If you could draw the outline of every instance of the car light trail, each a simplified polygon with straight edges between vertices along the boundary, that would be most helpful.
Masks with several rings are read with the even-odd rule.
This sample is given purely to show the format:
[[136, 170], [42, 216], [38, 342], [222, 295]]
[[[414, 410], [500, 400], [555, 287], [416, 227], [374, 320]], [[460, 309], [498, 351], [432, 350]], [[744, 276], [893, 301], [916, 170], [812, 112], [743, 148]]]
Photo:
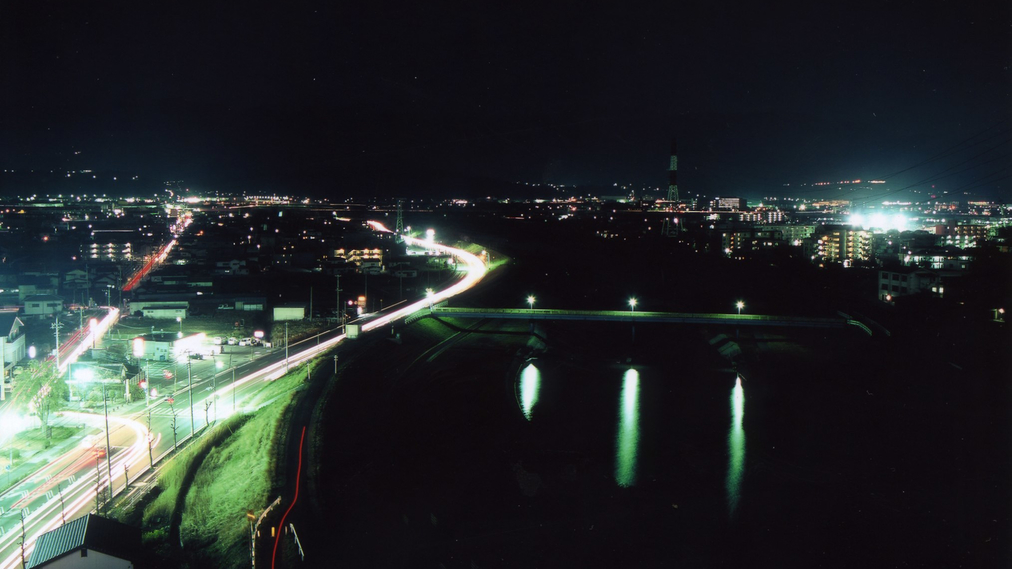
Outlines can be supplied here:
[[156, 254], [140, 269], [130, 278], [122, 290], [125, 292], [132, 290], [144, 276], [145, 276], [158, 264], [165, 260], [168, 254], [178, 241], [173, 239], [167, 244]]
[[[434, 242], [406, 237], [404, 242], [452, 256], [458, 260], [458, 269], [465, 272], [464, 278], [427, 298], [416, 301], [390, 311], [362, 325], [362, 331], [370, 331], [387, 325], [472, 288], [485, 276], [487, 269], [483, 261], [471, 253]], [[266, 366], [216, 390], [214, 396], [221, 397], [229, 394], [235, 389], [251, 381], [277, 379], [293, 367], [309, 361], [344, 341], [347, 334], [340, 334], [307, 349], [290, 355], [287, 359]], [[139, 474], [150, 469], [145, 459], [148, 449], [148, 429], [142, 424], [129, 418], [109, 416], [110, 421], [134, 430], [134, 443], [114, 458], [115, 471], [122, 471], [123, 466], [142, 461], [135, 473]], [[102, 336], [119, 318], [119, 309], [108, 307], [109, 312], [70, 353], [65, 361], [61, 358], [61, 371], [65, 371], [95, 339]], [[62, 524], [62, 516], [52, 515], [59, 506], [58, 500], [49, 500], [26, 518], [26, 524], [40, 516], [53, 516], [42, 528], [34, 531], [27, 537], [26, 556], [30, 556], [36, 540], [44, 533]], [[163, 261], [176, 243], [175, 238], [132, 277], [123, 291], [129, 290], [158, 263]], [[65, 505], [66, 517], [72, 517], [84, 510], [90, 510], [94, 500], [94, 492], [84, 492], [81, 496]], [[88, 469], [88, 474], [77, 479], [65, 491], [72, 494], [84, 485], [95, 485], [95, 469]], [[19, 551], [0, 562], [0, 569], [13, 568], [21, 564]], [[18, 535], [14, 531], [0, 538], [0, 549], [9, 549]], [[392, 233], [379, 222], [370, 221], [369, 225], [377, 231]], [[107, 486], [109, 481], [100, 482], [99, 491]], [[88, 414], [80, 414], [92, 418], [96, 416]]]
[[103, 307], [108, 311], [105, 317], [93, 326], [89, 326], [90, 330], [76, 345], [66, 356], [61, 357], [59, 371], [61, 374], [66, 371], [70, 364], [76, 362], [78, 357], [83, 353], [109, 330], [114, 323], [119, 319], [120, 310], [114, 307]]
[[[128, 418], [110, 416], [109, 420], [132, 429], [134, 433], [134, 443], [124, 452], [119, 453], [113, 461], [116, 470], [122, 471], [123, 466], [141, 459], [147, 450], [147, 429], [143, 424]], [[96, 470], [90, 467], [63, 491], [65, 495], [72, 495], [86, 485], [89, 490], [77, 498], [65, 504], [63, 508], [67, 518], [75, 518], [82, 510], [90, 512], [96, 495], [90, 489], [95, 483]], [[36, 541], [42, 534], [62, 525], [64, 516], [54, 515], [61, 506], [59, 499], [50, 499], [31, 512], [25, 519], [26, 525], [30, 525], [37, 518], [51, 516], [50, 520], [30, 533], [26, 538], [25, 559], [29, 558]], [[22, 563], [19, 550], [0, 562], [0, 569], [12, 569]], [[0, 538], [0, 549], [8, 549], [21, 535], [17, 532], [11, 532]], [[67, 414], [83, 419], [97, 419], [96, 415], [84, 413], [67, 412]], [[108, 480], [104, 480], [99, 485], [98, 491], [101, 492], [108, 487]], [[147, 468], [146, 463], [143, 469], [138, 469], [138, 473]]]
[[[473, 287], [485, 276], [487, 269], [483, 261], [476, 256], [463, 250], [428, 241], [404, 237], [406, 243], [434, 250], [457, 258], [466, 274], [463, 279], [429, 297], [415, 301], [367, 322], [361, 326], [363, 331], [369, 331], [388, 325], [437, 303], [459, 294]], [[283, 360], [267, 366], [218, 389], [215, 394], [221, 397], [230, 394], [232, 390], [249, 382], [261, 379], [274, 380], [284, 375], [287, 363]], [[346, 339], [346, 334], [340, 334], [302, 351], [289, 355], [287, 362], [288, 369], [303, 363], [331, 349]], [[369, 221], [368, 223], [375, 231], [392, 233], [378, 221]]]

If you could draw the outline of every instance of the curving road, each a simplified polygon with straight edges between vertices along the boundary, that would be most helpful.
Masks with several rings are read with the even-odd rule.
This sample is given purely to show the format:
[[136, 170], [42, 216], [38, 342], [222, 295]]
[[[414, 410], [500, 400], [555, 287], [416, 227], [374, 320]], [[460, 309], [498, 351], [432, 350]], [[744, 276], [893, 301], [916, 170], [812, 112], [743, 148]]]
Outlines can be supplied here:
[[[63, 420], [84, 424], [92, 434], [79, 446], [48, 463], [0, 496], [0, 569], [14, 568], [21, 563], [21, 515], [24, 514], [25, 560], [29, 557], [35, 541], [43, 533], [95, 509], [97, 491], [108, 495], [109, 473], [111, 467], [113, 493], [117, 495], [135, 489], [139, 479], [162, 457], [173, 450], [174, 439], [179, 443], [218, 420], [240, 411], [256, 411], [242, 406], [262, 385], [258, 382], [278, 379], [289, 369], [331, 350], [347, 337], [340, 329], [334, 329], [289, 346], [287, 361], [284, 348], [275, 349], [259, 358], [216, 373], [214, 366], [191, 366], [191, 384], [175, 391], [173, 404], [161, 397], [146, 406], [144, 402], [133, 403], [121, 416], [109, 415], [109, 435], [111, 451], [107, 460], [99, 449], [105, 446], [104, 416], [85, 413], [65, 413]], [[455, 257], [463, 277], [448, 287], [428, 297], [402, 306], [398, 305], [360, 319], [363, 332], [376, 330], [465, 291], [479, 283], [488, 269], [474, 254], [433, 242], [404, 238], [408, 244], [423, 247]], [[94, 334], [101, 335], [119, 314], [111, 308], [109, 315]], [[381, 223], [368, 222], [377, 231], [390, 233]]]

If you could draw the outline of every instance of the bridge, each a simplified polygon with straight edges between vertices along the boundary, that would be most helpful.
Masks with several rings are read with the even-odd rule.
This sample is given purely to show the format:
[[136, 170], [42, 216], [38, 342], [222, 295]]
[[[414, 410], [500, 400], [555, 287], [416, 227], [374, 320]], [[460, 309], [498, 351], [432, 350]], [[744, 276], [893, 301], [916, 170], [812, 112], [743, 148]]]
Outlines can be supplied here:
[[693, 324], [710, 324], [744, 326], [793, 327], [812, 328], [843, 328], [847, 326], [855, 326], [871, 336], [872, 330], [864, 323], [841, 314], [839, 317], [810, 317], [740, 314], [710, 313], [685, 313], [638, 311], [611, 311], [534, 309], [474, 308], [434, 306], [427, 313], [423, 310], [416, 313], [409, 321], [429, 315], [452, 318], [484, 318], [538, 320], [569, 320]]

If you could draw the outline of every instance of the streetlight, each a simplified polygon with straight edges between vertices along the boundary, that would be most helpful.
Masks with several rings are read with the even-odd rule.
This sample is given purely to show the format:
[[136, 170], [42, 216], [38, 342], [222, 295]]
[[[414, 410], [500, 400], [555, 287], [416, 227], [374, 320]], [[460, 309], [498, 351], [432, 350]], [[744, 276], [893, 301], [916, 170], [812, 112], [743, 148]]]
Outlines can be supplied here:
[[[635, 313], [635, 308], [638, 302], [635, 297], [632, 297], [627, 301], [631, 311], [631, 315]], [[635, 343], [635, 325], [634, 320], [631, 325], [632, 342]]]
[[529, 305], [531, 310], [533, 310], [533, 307], [536, 300], [535, 296], [531, 295], [529, 295], [526, 300]]
[[217, 409], [216, 405], [218, 396], [216, 390], [216, 378], [221, 369], [224, 367], [224, 362], [215, 359], [215, 366], [216, 370], [213, 376], [212, 383], [212, 393], [214, 409], [215, 419], [217, 422]]
[[188, 393], [190, 410], [190, 420], [191, 429], [190, 436], [192, 440], [195, 436], [194, 425], [193, 404], [192, 399], [192, 384], [191, 361], [189, 357], [189, 350], [186, 351], [187, 359], [186, 366], [187, 364], [188, 385], [187, 389]]
[[178, 339], [183, 337], [182, 330], [182, 318], [178, 316], [176, 318], [177, 323], [179, 323], [179, 331], [177, 335]]
[[740, 300], [738, 301], [737, 301], [735, 305], [738, 311], [738, 315], [740, 315], [742, 310], [744, 306], [744, 302]]

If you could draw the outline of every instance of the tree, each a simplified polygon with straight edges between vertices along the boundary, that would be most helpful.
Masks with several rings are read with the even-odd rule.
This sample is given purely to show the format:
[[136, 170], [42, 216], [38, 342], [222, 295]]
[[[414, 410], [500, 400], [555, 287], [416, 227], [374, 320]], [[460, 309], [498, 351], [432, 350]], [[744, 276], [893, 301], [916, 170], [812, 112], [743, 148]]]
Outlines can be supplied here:
[[37, 415], [40, 420], [40, 426], [48, 439], [49, 435], [48, 422], [51, 413], [59, 411], [67, 404], [68, 388], [66, 383], [59, 374], [55, 365], [51, 362], [31, 361], [20, 378], [18, 390], [22, 392], [26, 397], [14, 399], [21, 403], [19, 411], [32, 415]]

